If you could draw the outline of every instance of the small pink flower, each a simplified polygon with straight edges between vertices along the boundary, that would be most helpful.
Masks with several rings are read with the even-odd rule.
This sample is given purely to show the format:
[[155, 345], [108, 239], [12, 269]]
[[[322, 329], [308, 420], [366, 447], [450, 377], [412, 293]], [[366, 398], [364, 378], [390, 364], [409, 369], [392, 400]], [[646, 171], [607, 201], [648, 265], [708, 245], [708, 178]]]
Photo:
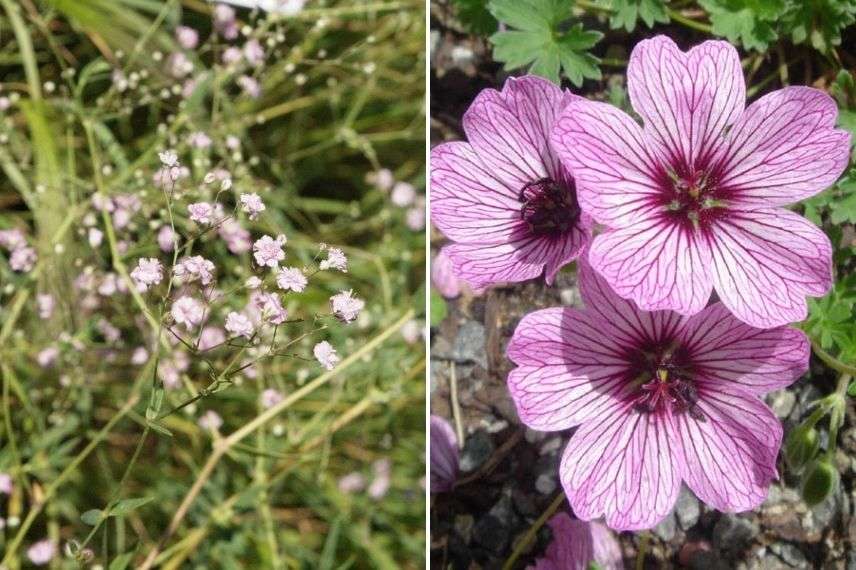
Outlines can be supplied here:
[[177, 240], [177, 236], [171, 226], [165, 225], [160, 228], [157, 235], [157, 239], [158, 245], [163, 252], [172, 252], [176, 246]]
[[55, 300], [53, 296], [49, 294], [40, 294], [36, 297], [39, 318], [45, 320], [49, 319], [53, 313], [55, 306]]
[[611, 531], [599, 522], [587, 522], [571, 518], [565, 513], [560, 513], [552, 517], [548, 524], [552, 531], [553, 539], [547, 549], [544, 557], [537, 560], [534, 566], [530, 566], [527, 570], [589, 570], [592, 563], [596, 563], [602, 570], [622, 570], [624, 567], [620, 545]]
[[223, 64], [228, 66], [234, 64], [238, 63], [242, 58], [242, 51], [238, 47], [232, 46], [225, 49], [222, 54], [222, 60]]
[[196, 30], [190, 27], [184, 26], [178, 26], [175, 33], [177, 41], [182, 48], [191, 50], [197, 47], [198, 43], [198, 34]]
[[384, 497], [387, 493], [391, 484], [391, 462], [387, 457], [373, 462], [374, 478], [367, 491], [370, 498], [378, 500]]
[[280, 235], [275, 239], [265, 234], [253, 244], [253, 250], [256, 263], [260, 266], [274, 268], [278, 267], [279, 262], [285, 259], [285, 254], [282, 247], [286, 240], [285, 235]]
[[332, 370], [340, 360], [340, 359], [335, 350], [330, 343], [326, 341], [322, 341], [314, 346], [313, 353], [318, 362], [328, 370]]
[[365, 302], [362, 300], [353, 296], [353, 290], [338, 293], [330, 298], [331, 309], [334, 316], [341, 321], [347, 323], [354, 321], [358, 316], [361, 310], [364, 308]]
[[219, 226], [218, 231], [219, 236], [225, 241], [227, 249], [234, 254], [242, 254], [250, 251], [252, 244], [250, 232], [241, 226], [239, 222], [234, 219], [228, 218]]
[[21, 248], [27, 245], [26, 239], [22, 231], [18, 229], [11, 229], [7, 230], [0, 230], [0, 246], [9, 251], [13, 251]]
[[189, 330], [194, 328], [202, 322], [205, 312], [205, 307], [201, 302], [194, 298], [187, 296], [182, 296], [173, 303], [171, 309], [171, 314], [176, 323], [183, 325]]
[[222, 427], [223, 423], [221, 416], [212, 410], [208, 410], [198, 419], [198, 425], [203, 429], [207, 431], [217, 431]]
[[346, 256], [341, 249], [329, 247], [331, 248], [327, 248], [327, 258], [319, 263], [319, 268], [322, 270], [335, 269], [346, 273], [348, 269], [348, 261]]
[[806, 219], [783, 207], [814, 195], [833, 184], [847, 166], [850, 154], [850, 133], [834, 127], [838, 111], [835, 100], [820, 90], [796, 85], [771, 92], [745, 108], [745, 85], [738, 51], [725, 41], [707, 41], [684, 53], [665, 35], [637, 43], [628, 66], [628, 89], [634, 109], [644, 120], [644, 129], [623, 111], [604, 103], [577, 99], [567, 107], [553, 130], [552, 145], [564, 165], [573, 172], [583, 210], [609, 229], [595, 238], [589, 254], [591, 264], [620, 296], [634, 301], [644, 310], [672, 310], [690, 316], [705, 308], [714, 289], [723, 304], [740, 320], [755, 327], [770, 328], [806, 319], [806, 296], [823, 296], [832, 284], [831, 246], [828, 237]]
[[243, 51], [244, 53], [244, 57], [249, 64], [254, 67], [258, 67], [264, 62], [265, 54], [263, 47], [259, 41], [255, 39], [249, 39], [244, 45]]
[[172, 77], [179, 79], [184, 77], [192, 73], [194, 66], [192, 62], [184, 53], [178, 52], [170, 55], [167, 62], [167, 69]]
[[263, 391], [260, 397], [260, 403], [263, 408], [268, 409], [273, 407], [283, 401], [284, 397], [282, 393], [272, 388], [268, 388]]
[[424, 327], [416, 320], [410, 320], [404, 324], [401, 329], [401, 334], [407, 344], [414, 344], [420, 341], [424, 332]]
[[45, 539], [35, 543], [28, 548], [27, 553], [28, 558], [34, 565], [41, 566], [48, 564], [54, 557], [56, 553], [56, 546], [52, 540], [48, 539]]
[[132, 365], [142, 365], [146, 363], [149, 358], [149, 353], [144, 347], [140, 346], [133, 351], [130, 361]]
[[244, 75], [239, 77], [236, 81], [239, 87], [251, 98], [258, 98], [261, 94], [261, 87], [258, 81], [252, 77]]
[[374, 175], [372, 181], [379, 190], [386, 192], [390, 191], [395, 183], [395, 177], [391, 170], [385, 168], [377, 171]]
[[197, 223], [204, 225], [208, 225], [213, 221], [214, 209], [210, 203], [204, 202], [197, 203], [188, 204], [188, 210], [190, 219]]
[[229, 6], [222, 4], [218, 4], [214, 7], [213, 16], [213, 22], [215, 30], [224, 38], [228, 40], [233, 40], [237, 38], [239, 32], [235, 17], [235, 10]]
[[390, 198], [393, 204], [399, 207], [406, 207], [412, 204], [416, 198], [416, 188], [411, 184], [406, 182], [400, 181], [393, 186]]
[[262, 286], [263, 282], [259, 277], [255, 276], [251, 276], [245, 280], [244, 286], [249, 289], [254, 290], [258, 289]]
[[9, 474], [5, 473], [0, 473], [0, 494], [11, 495], [13, 488], [13, 482], [12, 478]]
[[242, 336], [249, 339], [254, 335], [254, 327], [252, 322], [245, 314], [233, 311], [232, 311], [227, 314], [225, 325], [225, 329], [234, 337]]
[[501, 91], [486, 89], [479, 94], [464, 116], [463, 125], [469, 142], [443, 143], [431, 151], [431, 220], [453, 243], [446, 248], [455, 274], [476, 289], [499, 283], [524, 281], [544, 275], [547, 283], [552, 284], [559, 270], [579, 255], [591, 238], [592, 221], [577, 203], [574, 179], [551, 149], [548, 137], [563, 108], [580, 98], [541, 78], [527, 76], [507, 79]]
[[426, 225], [425, 212], [424, 205], [417, 205], [417, 206], [410, 208], [406, 211], [405, 218], [406, 225], [411, 231], [418, 232], [423, 231]]
[[20, 248], [13, 250], [9, 259], [9, 266], [13, 271], [25, 273], [31, 271], [34, 267], [37, 260], [37, 256], [35, 250], [30, 247], [20, 247]]
[[243, 212], [247, 213], [250, 220], [256, 220], [261, 213], [267, 208], [257, 193], [245, 193], [240, 195], [240, 200]]
[[264, 293], [255, 299], [256, 305], [261, 312], [262, 318], [267, 322], [273, 325], [278, 325], [282, 324], [287, 320], [288, 316], [286, 309], [282, 305], [279, 296], [275, 293]]
[[216, 269], [214, 263], [200, 256], [191, 256], [183, 259], [177, 263], [173, 270], [174, 275], [179, 278], [185, 283], [193, 282], [199, 280], [202, 285], [206, 286], [212, 283], [214, 279], [214, 273]]
[[461, 287], [458, 278], [455, 276], [453, 266], [444, 248], [438, 252], [431, 265], [431, 275], [432, 283], [437, 290], [444, 298], [451, 299], [458, 297], [461, 291]]
[[161, 262], [155, 258], [141, 258], [138, 262], [137, 267], [131, 272], [130, 276], [134, 281], [137, 286], [137, 289], [143, 292], [147, 291], [149, 287], [160, 283], [163, 276], [163, 270]]
[[223, 344], [227, 341], [226, 336], [222, 328], [215, 326], [207, 326], [202, 329], [199, 337], [198, 348], [201, 351], [205, 351], [210, 350]]
[[430, 415], [430, 493], [439, 493], [451, 491], [457, 478], [459, 467], [459, 446], [454, 430], [447, 420], [437, 415]]
[[287, 291], [290, 290], [298, 293], [304, 291], [308, 283], [307, 278], [300, 269], [291, 267], [286, 267], [281, 269], [280, 269], [276, 276], [276, 283], [279, 288]]
[[159, 159], [164, 167], [174, 167], [179, 165], [178, 157], [176, 151], [169, 149], [158, 153]]
[[647, 312], [617, 295], [586, 261], [580, 262], [579, 283], [585, 309], [553, 308], [534, 312], [521, 319], [506, 353], [518, 367], [508, 375], [508, 385], [522, 423], [536, 430], [559, 431], [577, 427], [563, 454], [559, 475], [576, 516], [586, 521], [605, 516], [606, 524], [617, 530], [651, 529], [674, 507], [682, 480], [705, 504], [728, 513], [754, 509], [765, 499], [770, 482], [777, 477], [776, 462], [782, 436], [782, 426], [760, 396], [791, 384], [808, 369], [809, 344], [804, 333], [792, 328], [755, 329], [737, 320], [718, 302], [689, 318], [670, 311]]
[[88, 243], [92, 248], [96, 248], [100, 246], [103, 241], [103, 232], [96, 228], [89, 228], [88, 233]]
[[366, 481], [364, 476], [357, 472], [352, 472], [340, 478], [338, 482], [338, 488], [340, 492], [347, 494], [351, 494], [362, 491], [366, 485]]
[[199, 131], [191, 134], [188, 138], [188, 142], [192, 147], [203, 150], [210, 148], [212, 144], [212, 140], [206, 133]]
[[42, 350], [37, 354], [36, 359], [40, 367], [47, 368], [53, 365], [57, 360], [60, 354], [59, 348], [52, 346]]

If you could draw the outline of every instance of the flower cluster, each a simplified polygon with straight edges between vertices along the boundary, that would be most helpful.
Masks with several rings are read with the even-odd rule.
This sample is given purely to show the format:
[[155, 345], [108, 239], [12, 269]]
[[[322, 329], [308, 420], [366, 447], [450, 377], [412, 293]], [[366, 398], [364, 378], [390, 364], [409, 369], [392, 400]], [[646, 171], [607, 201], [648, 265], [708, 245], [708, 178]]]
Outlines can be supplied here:
[[611, 105], [583, 99], [537, 77], [510, 78], [501, 91], [483, 90], [462, 119], [468, 141], [441, 144], [432, 151], [432, 221], [451, 241], [438, 256], [433, 277], [445, 297], [458, 295], [457, 277], [475, 288], [542, 277], [551, 285], [562, 266], [576, 259], [584, 309], [556, 308], [529, 313], [519, 324], [506, 352], [517, 367], [508, 375], [508, 385], [522, 422], [540, 431], [576, 428], [564, 453], [559, 477], [578, 519], [604, 518], [611, 528], [636, 530], [653, 527], [671, 511], [682, 481], [704, 502], [722, 511], [735, 512], [757, 508], [776, 474], [782, 427], [760, 396], [796, 381], [808, 368], [809, 344], [805, 334], [786, 325], [806, 318], [806, 296], [823, 296], [832, 280], [831, 244], [823, 231], [785, 206], [821, 192], [839, 177], [849, 161], [850, 134], [835, 128], [837, 105], [826, 93], [809, 87], [789, 87], [767, 94], [748, 106], [738, 52], [728, 43], [711, 40], [684, 52], [663, 36], [640, 42], [633, 50], [627, 71], [630, 100], [645, 126]]

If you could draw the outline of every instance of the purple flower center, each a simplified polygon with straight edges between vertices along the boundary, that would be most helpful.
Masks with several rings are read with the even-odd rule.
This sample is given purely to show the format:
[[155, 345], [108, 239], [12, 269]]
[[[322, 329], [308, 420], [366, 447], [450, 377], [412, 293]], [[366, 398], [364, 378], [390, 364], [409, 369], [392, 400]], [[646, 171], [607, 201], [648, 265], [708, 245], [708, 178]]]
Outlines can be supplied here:
[[576, 199], [575, 190], [572, 183], [567, 183], [554, 180], [550, 178], [543, 178], [526, 184], [521, 190], [518, 198], [521, 203], [521, 218], [528, 226], [532, 234], [542, 236], [559, 236], [568, 232], [577, 224], [581, 211]]
[[689, 353], [676, 343], [658, 344], [641, 347], [631, 355], [631, 370], [634, 386], [638, 389], [633, 393], [634, 409], [642, 413], [659, 413], [668, 408], [674, 413], [688, 412], [696, 420], [704, 420], [703, 416], [696, 406], [698, 395], [693, 382], [693, 366]]
[[725, 194], [719, 187], [716, 172], [706, 168], [693, 170], [684, 167], [665, 170], [661, 173], [660, 184], [662, 191], [659, 201], [666, 217], [693, 231], [706, 230], [712, 222], [724, 213], [726, 204]]

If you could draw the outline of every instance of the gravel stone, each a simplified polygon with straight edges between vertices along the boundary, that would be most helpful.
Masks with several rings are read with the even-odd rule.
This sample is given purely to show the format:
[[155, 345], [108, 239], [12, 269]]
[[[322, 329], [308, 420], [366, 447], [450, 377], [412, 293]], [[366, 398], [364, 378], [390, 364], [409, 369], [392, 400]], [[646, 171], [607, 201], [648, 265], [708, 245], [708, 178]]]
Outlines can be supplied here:
[[494, 450], [494, 444], [489, 434], [482, 430], [478, 430], [466, 438], [463, 449], [461, 452], [459, 465], [462, 472], [472, 472], [479, 468], [492, 454]]
[[700, 505], [698, 500], [686, 486], [682, 486], [681, 490], [676, 503], [675, 510], [675, 514], [679, 527], [686, 531], [692, 527], [698, 522], [700, 515]]
[[460, 328], [453, 347], [453, 355], [456, 360], [473, 362], [486, 369], [488, 365], [485, 347], [485, 329], [483, 325], [477, 321], [469, 320], [464, 323]]
[[730, 557], [738, 553], [746, 547], [758, 533], [758, 526], [755, 522], [745, 518], [731, 514], [722, 514], [714, 527], [713, 532], [712, 540], [715, 547]]

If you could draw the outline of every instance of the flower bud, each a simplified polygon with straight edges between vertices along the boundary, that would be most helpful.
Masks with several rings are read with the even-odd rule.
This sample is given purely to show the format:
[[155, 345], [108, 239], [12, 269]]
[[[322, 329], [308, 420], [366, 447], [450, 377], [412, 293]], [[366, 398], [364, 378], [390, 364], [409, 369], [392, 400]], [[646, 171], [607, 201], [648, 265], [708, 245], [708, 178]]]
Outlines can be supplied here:
[[820, 503], [836, 490], [839, 482], [839, 475], [837, 471], [828, 459], [820, 459], [812, 464], [803, 478], [802, 491], [803, 500], [810, 506], [814, 506]]
[[813, 460], [819, 448], [820, 443], [818, 433], [814, 426], [804, 424], [795, 428], [788, 434], [785, 446], [785, 457], [788, 464], [793, 470], [799, 470]]

